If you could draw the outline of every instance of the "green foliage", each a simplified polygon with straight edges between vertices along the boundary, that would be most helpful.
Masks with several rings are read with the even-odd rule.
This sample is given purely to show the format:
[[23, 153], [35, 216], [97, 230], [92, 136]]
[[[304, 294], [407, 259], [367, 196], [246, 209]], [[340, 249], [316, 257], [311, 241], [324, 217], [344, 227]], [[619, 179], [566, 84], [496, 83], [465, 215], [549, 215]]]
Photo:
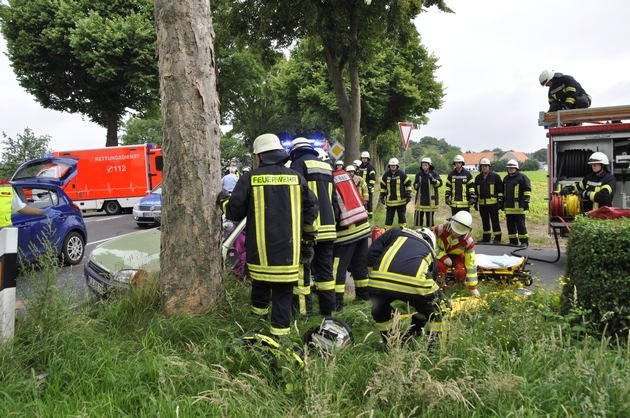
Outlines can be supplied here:
[[547, 162], [548, 158], [548, 152], [547, 148], [542, 148], [527, 156], [531, 157], [530, 158], [540, 162]]
[[221, 160], [222, 167], [228, 167], [230, 159], [235, 159], [240, 163], [240, 167], [246, 166], [253, 167], [252, 155], [244, 140], [230, 131], [229, 133], [222, 135], [220, 144]]
[[540, 165], [538, 161], [533, 159], [529, 159], [519, 164], [520, 168], [520, 170], [525, 171], [535, 171], [540, 170]]
[[153, 2], [149, 0], [105, 1], [83, 0], [71, 0], [60, 2], [52, 2], [48, 0], [9, 0], [9, 7], [4, 8], [1, 24], [2, 32], [7, 41], [7, 52], [18, 81], [44, 107], [56, 110], [87, 115], [89, 119], [108, 129], [108, 137], [116, 141], [118, 123], [129, 108], [140, 112], [158, 102], [157, 62], [155, 54], [157, 40], [153, 20]]
[[609, 336], [616, 335], [626, 339], [630, 330], [630, 288], [628, 284], [628, 273], [630, 269], [630, 220], [626, 218], [615, 220], [603, 220], [584, 217], [572, 224], [567, 251], [566, 280], [562, 293], [562, 313], [571, 314], [580, 322], [575, 324], [583, 330], [585, 322], [593, 327], [585, 330], [597, 333], [605, 332]]
[[148, 118], [132, 117], [127, 120], [123, 126], [124, 132], [120, 141], [120, 145], [132, 145], [150, 143], [160, 145], [162, 145], [163, 140], [162, 121], [160, 116]]
[[15, 139], [8, 137], [3, 131], [2, 149], [3, 147], [2, 156], [0, 160], [0, 179], [9, 180], [20, 165], [26, 162], [37, 158], [41, 158], [51, 151], [48, 147], [51, 137], [48, 135], [36, 136], [30, 128], [26, 128], [23, 134], [17, 134]]

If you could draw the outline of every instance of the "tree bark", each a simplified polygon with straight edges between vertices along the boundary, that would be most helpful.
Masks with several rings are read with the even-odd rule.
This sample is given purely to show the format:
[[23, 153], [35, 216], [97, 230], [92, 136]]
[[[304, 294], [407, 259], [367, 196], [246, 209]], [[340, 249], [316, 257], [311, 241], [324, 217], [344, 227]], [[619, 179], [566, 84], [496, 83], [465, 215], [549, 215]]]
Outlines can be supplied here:
[[107, 128], [106, 135], [106, 147], [118, 146], [118, 125], [119, 115], [114, 112], [106, 112], [106, 120]]
[[164, 158], [161, 249], [160, 287], [166, 314], [201, 313], [221, 302], [223, 297], [220, 214], [214, 203], [221, 184], [220, 153], [219, 103], [216, 91], [216, 72], [213, 46], [214, 36], [209, 2], [205, 0], [155, 0], [155, 14], [158, 37], [159, 70], [164, 140], [163, 147]]

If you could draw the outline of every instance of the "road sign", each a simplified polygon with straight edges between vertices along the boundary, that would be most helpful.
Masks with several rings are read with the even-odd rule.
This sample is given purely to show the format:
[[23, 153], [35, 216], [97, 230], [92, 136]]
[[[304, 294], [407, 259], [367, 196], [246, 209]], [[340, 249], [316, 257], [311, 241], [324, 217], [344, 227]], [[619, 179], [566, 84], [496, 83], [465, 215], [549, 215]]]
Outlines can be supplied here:
[[343, 153], [345, 149], [339, 142], [335, 142], [330, 148], [328, 152], [335, 160], [339, 160], [343, 154]]
[[403, 142], [404, 150], [406, 151], [407, 149], [411, 133], [413, 129], [413, 125], [412, 123], [404, 122], [399, 122], [398, 124], [401, 137]]

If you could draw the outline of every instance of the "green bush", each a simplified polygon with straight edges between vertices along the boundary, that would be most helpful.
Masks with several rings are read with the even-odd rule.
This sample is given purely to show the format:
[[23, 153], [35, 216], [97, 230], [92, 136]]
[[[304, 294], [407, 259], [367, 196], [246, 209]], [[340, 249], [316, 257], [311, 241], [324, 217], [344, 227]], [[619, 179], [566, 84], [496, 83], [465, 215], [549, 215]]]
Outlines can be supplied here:
[[566, 281], [562, 289], [561, 302], [562, 314], [573, 316], [572, 321], [574, 330], [583, 331], [605, 332], [608, 336], [627, 336], [630, 328], [630, 288], [629, 284], [630, 264], [630, 219], [605, 220], [588, 218], [582, 218], [573, 224], [567, 250], [567, 262], [565, 267]]

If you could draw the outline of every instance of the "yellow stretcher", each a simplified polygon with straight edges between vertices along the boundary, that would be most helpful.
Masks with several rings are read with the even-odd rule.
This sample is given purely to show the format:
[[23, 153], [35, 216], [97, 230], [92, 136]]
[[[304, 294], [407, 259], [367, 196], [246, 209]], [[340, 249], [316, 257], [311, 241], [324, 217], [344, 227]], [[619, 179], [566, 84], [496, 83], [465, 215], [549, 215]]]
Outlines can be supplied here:
[[[503, 256], [480, 254], [476, 254], [477, 270], [479, 280], [492, 281], [496, 283], [512, 285], [517, 284], [530, 287], [533, 282], [532, 273], [527, 269], [528, 261], [528, 257], [520, 256], [501, 255]], [[445, 281], [446, 286], [452, 285], [456, 282], [451, 269], [448, 269]]]

